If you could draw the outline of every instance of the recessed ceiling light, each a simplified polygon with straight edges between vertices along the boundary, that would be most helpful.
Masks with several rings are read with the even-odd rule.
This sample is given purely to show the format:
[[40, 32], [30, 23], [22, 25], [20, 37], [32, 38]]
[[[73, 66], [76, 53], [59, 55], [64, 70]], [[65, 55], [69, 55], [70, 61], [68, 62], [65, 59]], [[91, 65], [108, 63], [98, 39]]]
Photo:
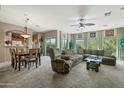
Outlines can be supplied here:
[[35, 25], [37, 27], [41, 27], [39, 25]]
[[76, 31], [79, 31], [79, 29], [76, 29]]
[[103, 15], [107, 16], [110, 16], [111, 15], [111, 11], [107, 12]]

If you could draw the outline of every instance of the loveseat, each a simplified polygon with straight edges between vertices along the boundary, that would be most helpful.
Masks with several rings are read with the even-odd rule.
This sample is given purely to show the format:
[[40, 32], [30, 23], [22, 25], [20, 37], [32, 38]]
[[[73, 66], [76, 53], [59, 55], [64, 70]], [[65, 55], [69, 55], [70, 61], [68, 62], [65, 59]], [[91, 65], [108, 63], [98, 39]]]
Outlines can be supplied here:
[[49, 51], [50, 56], [51, 60], [51, 63], [52, 69], [54, 72], [66, 74], [69, 73], [70, 69], [76, 65], [77, 64], [83, 61], [83, 56], [81, 55], [71, 55], [67, 52], [64, 53], [63, 51], [61, 52], [60, 50], [59, 53], [55, 50], [57, 49], [50, 48]]
[[113, 54], [112, 56], [112, 52], [108, 50], [97, 50], [83, 49], [78, 49], [78, 53], [83, 55], [83, 59], [84, 59], [89, 56], [92, 55], [102, 56], [102, 62], [100, 63], [107, 65], [115, 66], [116, 64], [116, 58]]

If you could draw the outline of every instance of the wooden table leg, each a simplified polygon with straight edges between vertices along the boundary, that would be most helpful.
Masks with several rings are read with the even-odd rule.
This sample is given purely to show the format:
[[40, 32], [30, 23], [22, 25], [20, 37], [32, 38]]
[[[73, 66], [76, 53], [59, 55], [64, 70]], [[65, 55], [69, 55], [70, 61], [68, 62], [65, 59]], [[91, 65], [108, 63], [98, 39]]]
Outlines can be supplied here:
[[14, 69], [14, 59], [12, 57], [11, 64]]
[[89, 62], [87, 62], [86, 67], [88, 71], [89, 69]]
[[21, 60], [20, 62], [21, 57], [19, 56], [18, 68], [19, 72], [21, 67], [20, 68], [21, 63], [20, 65]]
[[95, 71], [98, 72], [99, 72], [99, 64], [96, 64], [96, 68]]
[[39, 52], [39, 65], [41, 65], [41, 56]]

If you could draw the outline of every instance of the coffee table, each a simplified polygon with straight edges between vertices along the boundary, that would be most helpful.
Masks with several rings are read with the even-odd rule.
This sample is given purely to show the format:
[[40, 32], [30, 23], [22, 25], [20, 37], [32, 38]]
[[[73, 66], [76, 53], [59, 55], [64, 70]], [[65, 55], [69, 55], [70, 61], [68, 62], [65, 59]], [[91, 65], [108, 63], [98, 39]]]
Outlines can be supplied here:
[[90, 69], [97, 71], [95, 72], [99, 72], [99, 68], [100, 64], [102, 61], [102, 57], [100, 56], [90, 56], [85, 59], [87, 64], [86, 65], [87, 70], [91, 70]]

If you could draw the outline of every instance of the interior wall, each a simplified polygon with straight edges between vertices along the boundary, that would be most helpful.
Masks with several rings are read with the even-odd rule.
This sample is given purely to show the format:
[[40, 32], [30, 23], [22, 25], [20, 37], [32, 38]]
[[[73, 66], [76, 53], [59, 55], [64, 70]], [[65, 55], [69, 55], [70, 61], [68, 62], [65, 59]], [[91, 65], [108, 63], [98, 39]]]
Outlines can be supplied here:
[[[0, 62], [5, 62], [10, 61], [10, 54], [9, 49], [7, 46], [6, 48], [4, 44], [5, 34], [6, 32], [14, 30], [20, 31], [24, 31], [24, 27], [10, 24], [6, 23], [0, 22]], [[31, 36], [28, 41], [29, 44], [29, 48], [33, 47], [32, 46], [32, 34], [33, 30], [29, 29], [28, 28], [28, 32]]]
[[[5, 54], [3, 45], [4, 43], [4, 32], [1, 30], [0, 31], [0, 62], [3, 62], [4, 60], [4, 56]], [[0, 29], [1, 29], [1, 25], [0, 24]]]
[[60, 31], [57, 31], [57, 48], [60, 48]]

